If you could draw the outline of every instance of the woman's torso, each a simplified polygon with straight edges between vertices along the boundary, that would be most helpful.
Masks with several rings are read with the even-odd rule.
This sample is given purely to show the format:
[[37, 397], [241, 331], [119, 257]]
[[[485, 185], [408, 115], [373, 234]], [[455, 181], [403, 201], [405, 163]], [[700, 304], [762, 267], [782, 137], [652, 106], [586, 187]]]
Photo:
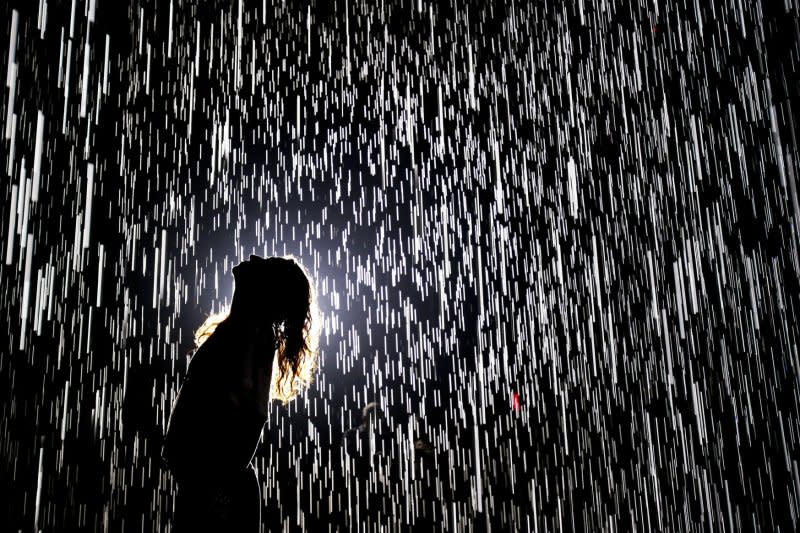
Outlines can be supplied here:
[[245, 524], [258, 524], [261, 502], [257, 479], [250, 463], [258, 444], [265, 419], [252, 403], [241, 401], [248, 395], [242, 394], [242, 367], [246, 348], [236, 332], [223, 322], [215, 333], [198, 348], [190, 363], [186, 381], [181, 388], [170, 418], [165, 447], [165, 458], [178, 483], [178, 495], [176, 501], [176, 526], [182, 524], [191, 530], [191, 524], [221, 524], [233, 531], [258, 531]]

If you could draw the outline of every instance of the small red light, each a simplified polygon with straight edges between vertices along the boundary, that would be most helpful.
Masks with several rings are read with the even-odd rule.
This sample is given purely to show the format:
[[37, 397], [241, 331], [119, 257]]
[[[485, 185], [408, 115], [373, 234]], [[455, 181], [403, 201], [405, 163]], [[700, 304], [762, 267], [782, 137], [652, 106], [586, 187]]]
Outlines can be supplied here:
[[520, 410], [521, 406], [521, 399], [519, 393], [515, 392], [513, 394], [513, 409], [516, 410]]

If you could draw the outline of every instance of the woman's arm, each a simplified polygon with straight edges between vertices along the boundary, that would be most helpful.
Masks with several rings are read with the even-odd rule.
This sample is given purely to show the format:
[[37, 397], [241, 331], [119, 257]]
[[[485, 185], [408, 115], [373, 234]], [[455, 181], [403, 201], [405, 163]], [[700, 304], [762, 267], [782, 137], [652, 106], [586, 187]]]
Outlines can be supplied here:
[[234, 393], [235, 401], [248, 409], [255, 410], [265, 418], [268, 416], [268, 406], [272, 372], [272, 366], [275, 349], [273, 331], [262, 326], [253, 326], [254, 333], [247, 342], [242, 360], [241, 371], [241, 381], [239, 390]]

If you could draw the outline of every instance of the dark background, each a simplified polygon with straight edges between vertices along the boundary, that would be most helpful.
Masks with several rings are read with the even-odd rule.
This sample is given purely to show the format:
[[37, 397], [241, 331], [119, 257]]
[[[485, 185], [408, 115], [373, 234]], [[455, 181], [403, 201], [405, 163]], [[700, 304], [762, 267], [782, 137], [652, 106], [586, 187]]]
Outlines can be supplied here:
[[[795, 530], [800, 506], [798, 387], [798, 157], [798, 9], [795, 2], [672, 3], [664, 6], [612, 2], [452, 7], [427, 2], [97, 2], [93, 14], [87, 2], [71, 2], [7, 2], [2, 9], [3, 78], [0, 207], [0, 331], [7, 332], [0, 354], [0, 524], [5, 531], [166, 531], [172, 515], [174, 482], [159, 461], [163, 429], [193, 346], [192, 333], [208, 313], [223, 309], [232, 295], [231, 267], [250, 254], [296, 254], [315, 276], [324, 318], [320, 375], [311, 390], [287, 407], [274, 405], [258, 456], [266, 530], [325, 528], [552, 530]], [[31, 199], [38, 111], [44, 119], [39, 196]], [[379, 406], [373, 421], [358, 431], [362, 408], [372, 401]]]

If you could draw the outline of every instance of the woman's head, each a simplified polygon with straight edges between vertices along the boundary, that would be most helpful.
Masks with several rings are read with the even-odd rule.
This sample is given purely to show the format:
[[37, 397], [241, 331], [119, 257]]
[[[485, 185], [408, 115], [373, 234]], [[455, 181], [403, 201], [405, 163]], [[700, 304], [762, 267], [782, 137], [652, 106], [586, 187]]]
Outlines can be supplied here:
[[[317, 351], [319, 320], [312, 278], [303, 266], [292, 256], [263, 258], [251, 255], [249, 260], [243, 262], [233, 268], [235, 288], [231, 306], [226, 321], [235, 322], [250, 330], [244, 334], [257, 335], [262, 331], [265, 339], [274, 339], [275, 359], [272, 370], [271, 397], [286, 402], [294, 398], [303, 387], [309, 385], [317, 368]], [[269, 351], [273, 346], [264, 346]]]

